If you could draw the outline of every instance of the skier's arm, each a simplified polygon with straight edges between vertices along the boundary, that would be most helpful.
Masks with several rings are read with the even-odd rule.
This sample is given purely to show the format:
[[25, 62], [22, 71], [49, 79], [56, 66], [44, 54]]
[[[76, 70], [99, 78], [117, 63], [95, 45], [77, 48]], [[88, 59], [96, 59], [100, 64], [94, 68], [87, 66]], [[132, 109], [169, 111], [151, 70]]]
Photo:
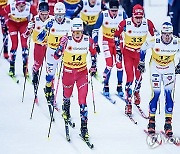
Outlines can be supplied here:
[[128, 18], [128, 17], [125, 11], [123, 11], [123, 20]]
[[101, 9], [102, 11], [107, 10], [108, 10], [108, 9], [104, 2], [102, 0], [101, 5]]
[[177, 57], [179, 61], [175, 68], [175, 74], [180, 74], [180, 39], [178, 39], [178, 50]]
[[76, 17], [77, 17], [77, 16], [81, 11], [83, 8], [83, 1], [81, 0], [78, 5], [74, 12], [74, 13], [71, 18], [72, 19]]
[[146, 40], [143, 44], [140, 49], [140, 61], [144, 61], [143, 62], [145, 61], [146, 50], [150, 48], [153, 48], [155, 44], [155, 39], [153, 38], [149, 40]]
[[33, 18], [36, 14], [37, 16], [37, 10], [35, 6], [31, 5], [30, 10], [30, 12], [33, 16]]
[[94, 24], [94, 28], [92, 32], [92, 37], [94, 41], [94, 43], [98, 43], [98, 37], [99, 29], [102, 25], [103, 21], [103, 13], [101, 13], [98, 18], [95, 25]]
[[4, 7], [0, 6], [0, 15], [3, 16], [7, 16], [10, 12], [10, 4]]
[[150, 36], [154, 36], [155, 29], [154, 25], [151, 20], [147, 19], [148, 27], [149, 33], [152, 35]]
[[122, 35], [122, 32], [126, 30], [126, 20], [123, 20], [123, 22], [122, 20], [118, 26], [117, 30], [116, 30], [114, 35], [114, 39], [116, 50], [117, 53], [118, 51], [120, 55], [121, 53], [121, 49], [123, 46], [122, 37], [121, 33]]
[[42, 31], [41, 31], [37, 37], [37, 39], [39, 42], [43, 42], [45, 38], [47, 35], [47, 34], [52, 26], [53, 26], [54, 19], [49, 19], [45, 25], [45, 26]]
[[89, 71], [90, 75], [93, 76], [96, 74], [97, 70], [97, 64], [96, 66], [97, 60], [97, 54], [95, 46], [93, 39], [89, 38], [89, 50], [91, 54], [91, 60], [92, 62], [91, 67]]
[[56, 60], [60, 58], [63, 54], [64, 51], [66, 47], [68, 42], [68, 38], [73, 36], [68, 36], [68, 32], [67, 34], [61, 37], [59, 44], [55, 52], [54, 53], [54, 57]]

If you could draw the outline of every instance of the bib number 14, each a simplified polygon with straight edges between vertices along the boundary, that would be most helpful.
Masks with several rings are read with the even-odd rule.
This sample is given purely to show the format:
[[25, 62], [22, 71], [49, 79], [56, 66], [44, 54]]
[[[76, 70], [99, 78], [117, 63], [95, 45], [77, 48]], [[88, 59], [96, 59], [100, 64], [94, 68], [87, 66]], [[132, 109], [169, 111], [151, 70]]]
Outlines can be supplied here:
[[82, 57], [81, 55], [73, 55], [72, 57], [73, 61], [81, 61]]

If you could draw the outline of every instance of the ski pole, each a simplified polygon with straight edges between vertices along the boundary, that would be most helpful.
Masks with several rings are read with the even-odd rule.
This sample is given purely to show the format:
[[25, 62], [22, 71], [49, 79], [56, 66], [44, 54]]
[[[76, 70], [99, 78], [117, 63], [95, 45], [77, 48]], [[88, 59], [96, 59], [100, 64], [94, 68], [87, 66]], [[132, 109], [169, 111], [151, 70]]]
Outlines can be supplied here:
[[0, 57], [2, 53], [4, 48], [5, 43], [8, 38], [8, 35], [7, 35], [3, 42], [3, 45], [0, 52]]
[[159, 115], [160, 113], [160, 100], [158, 98], [159, 110]]
[[52, 124], [54, 118], [53, 118], [55, 106], [57, 95], [59, 84], [61, 72], [62, 66], [62, 60], [61, 58], [61, 62], [59, 70], [58, 79], [57, 83], [56, 90], [53, 103], [53, 109], [51, 114], [51, 118], [49, 126], [48, 135], [48, 139], [50, 137], [50, 133]]
[[91, 82], [92, 94], [93, 101], [94, 113], [96, 113], [95, 106], [95, 102], [94, 93], [94, 89], [93, 85], [92, 76], [90, 74], [91, 78]]
[[25, 90], [27, 78], [27, 75], [26, 75], [28, 68], [28, 61], [30, 48], [31, 39], [31, 35], [29, 36], [29, 40], [28, 47], [29, 45], [28, 50], [27, 58], [28, 56], [27, 60], [27, 64], [25, 73], [25, 77], [23, 89], [22, 104], [23, 103], [24, 99]]
[[42, 64], [40, 71], [38, 81], [36, 91], [34, 86], [34, 93], [35, 95], [32, 108], [31, 113], [30, 119], [32, 119], [32, 117], [34, 109], [35, 104], [37, 100], [37, 94], [39, 86], [41, 76], [42, 70], [43, 65]]

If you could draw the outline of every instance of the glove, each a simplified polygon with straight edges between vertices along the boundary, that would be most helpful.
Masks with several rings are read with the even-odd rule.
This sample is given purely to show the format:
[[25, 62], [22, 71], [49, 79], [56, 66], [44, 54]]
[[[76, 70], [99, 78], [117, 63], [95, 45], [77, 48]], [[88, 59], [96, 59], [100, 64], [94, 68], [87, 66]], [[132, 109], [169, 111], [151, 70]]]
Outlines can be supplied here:
[[29, 29], [27, 29], [23, 34], [22, 32], [22, 36], [25, 38], [28, 38], [31, 34], [32, 31]]
[[175, 74], [180, 74], [180, 61], [175, 68]]
[[139, 68], [140, 73], [144, 73], [145, 71], [145, 62], [141, 61], [140, 61], [138, 65], [138, 70]]
[[61, 45], [62, 49], [66, 47], [68, 40], [68, 39], [67, 35], [65, 35], [61, 37], [59, 45], [60, 47]]
[[28, 23], [27, 29], [29, 29], [29, 30], [34, 28], [35, 23], [32, 21]]
[[44, 30], [37, 36], [37, 40], [40, 42], [44, 42], [43, 41], [45, 38], [47, 34], [47, 32], [48, 31]]
[[54, 53], [54, 57], [57, 61], [62, 55], [62, 51], [63, 52], [62, 46], [59, 46]]
[[52, 18], [45, 26], [45, 28], [49, 30], [53, 25], [54, 20]]
[[114, 37], [115, 47], [116, 45], [116, 50], [120, 49], [120, 38], [118, 37]]
[[98, 44], [99, 43], [95, 43], [96, 52], [99, 54], [100, 52], [100, 48]]
[[98, 56], [95, 55], [91, 57], [92, 61], [92, 63], [91, 67], [89, 71], [90, 75], [93, 76], [95, 75], [97, 71], [96, 62], [96, 57]]
[[93, 76], [97, 73], [97, 67], [92, 65], [89, 71], [90, 75]]
[[116, 52], [116, 62], [121, 62], [122, 60], [122, 55], [121, 50], [116, 50], [117, 54]]
[[60, 41], [59, 46], [56, 50], [54, 54], [54, 58], [57, 60], [58, 59], [62, 56], [63, 50], [66, 46], [68, 41], [68, 39], [67, 35], [63, 35], [65, 36], [62, 36]]

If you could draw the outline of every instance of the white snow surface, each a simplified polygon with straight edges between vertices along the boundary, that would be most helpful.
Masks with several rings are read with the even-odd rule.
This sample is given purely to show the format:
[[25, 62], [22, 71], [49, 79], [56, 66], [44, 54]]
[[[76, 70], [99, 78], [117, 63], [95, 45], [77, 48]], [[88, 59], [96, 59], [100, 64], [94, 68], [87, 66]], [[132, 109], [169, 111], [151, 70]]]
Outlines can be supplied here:
[[[20, 81], [19, 85], [13, 82], [11, 78], [7, 75], [9, 68], [9, 64], [1, 56], [0, 61], [0, 145], [0, 154], [64, 154], [62, 153], [71, 154], [120, 154], [170, 154], [168, 153], [179, 154], [179, 148], [172, 144], [164, 143], [160, 146], [154, 149], [149, 148], [146, 142], [147, 135], [142, 131], [147, 128], [148, 120], [142, 118], [137, 110], [133, 105], [133, 115], [138, 123], [137, 125], [133, 124], [124, 114], [125, 103], [120, 99], [115, 96], [117, 80], [116, 77], [116, 69], [113, 68], [110, 80], [110, 91], [112, 95], [112, 98], [116, 100], [116, 104], [112, 104], [103, 97], [100, 93], [103, 87], [97, 80], [93, 79], [93, 81], [95, 96], [96, 113], [94, 115], [92, 99], [91, 85], [89, 83], [89, 92], [87, 97], [89, 118], [88, 125], [90, 137], [90, 141], [95, 145], [94, 149], [89, 149], [87, 145], [79, 138], [80, 128], [80, 118], [76, 87], [74, 87], [73, 96], [71, 99], [71, 112], [72, 120], [76, 123], [76, 127], [74, 129], [70, 128], [71, 143], [68, 143], [65, 138], [64, 120], [61, 118], [62, 111], [58, 112], [54, 112], [56, 121], [52, 125], [50, 140], [47, 137], [50, 119], [46, 101], [43, 90], [45, 83], [45, 66], [43, 69], [38, 94], [39, 102], [39, 106], [35, 105], [34, 112], [32, 120], [30, 120], [30, 115], [33, 103], [34, 96], [33, 87], [30, 83], [26, 83], [26, 88], [24, 100], [22, 104], [22, 96], [24, 79], [22, 73], [22, 66], [21, 49], [20, 45], [17, 52], [16, 73]], [[167, 5], [165, 0], [160, 0], [162, 5], [150, 5], [148, 0], [145, 3], [145, 7], [146, 17], [152, 20], [157, 28], [158, 30], [162, 22], [169, 18], [166, 17]], [[148, 62], [150, 53], [148, 53], [146, 60], [146, 72], [143, 76], [143, 80], [141, 92], [141, 107], [146, 114], [148, 114], [148, 106], [151, 96], [151, 89], [149, 79], [149, 75]], [[177, 75], [175, 91], [175, 102], [173, 118], [173, 128], [175, 136], [180, 136], [180, 105], [177, 100], [180, 100], [178, 84], [180, 84], [180, 76]], [[164, 105], [165, 103], [163, 91], [160, 97], [160, 109], [161, 113], [156, 115], [156, 130], [163, 130], [164, 122]], [[102, 52], [98, 57], [98, 71], [101, 76], [105, 66], [104, 56]], [[60, 109], [62, 104], [62, 90], [61, 79], [59, 84], [57, 102]], [[31, 72], [33, 61], [33, 44], [31, 42], [29, 71]], [[124, 74], [124, 79], [123, 88], [127, 77]], [[55, 88], [57, 81], [57, 76], [56, 74]], [[1, 38], [1, 48], [2, 46], [2, 35]]]

